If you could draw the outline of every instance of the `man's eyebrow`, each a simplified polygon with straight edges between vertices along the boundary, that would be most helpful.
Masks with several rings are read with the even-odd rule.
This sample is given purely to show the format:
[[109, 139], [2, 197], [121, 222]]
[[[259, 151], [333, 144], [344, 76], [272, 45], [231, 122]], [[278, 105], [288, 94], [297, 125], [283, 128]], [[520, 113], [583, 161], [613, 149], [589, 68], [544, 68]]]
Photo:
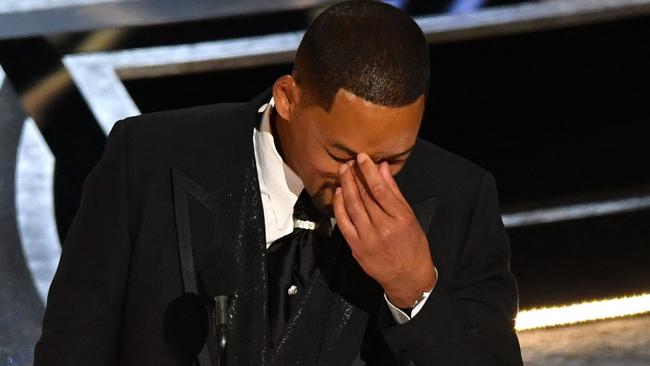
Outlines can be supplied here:
[[[331, 145], [332, 147], [343, 151], [349, 154], [349, 156], [355, 156], [359, 153], [340, 142], [336, 141]], [[408, 153], [412, 151], [415, 146], [415, 144], [411, 146], [411, 147], [404, 151], [390, 156], [384, 157], [381, 158], [387, 160], [388, 160], [397, 158], [407, 154]]]
[[334, 142], [331, 146], [334, 148], [336, 148], [345, 152], [349, 154], [349, 156], [356, 156], [357, 154], [357, 152], [352, 149], [348, 147], [344, 144], [340, 142], [336, 141], [338, 142]]

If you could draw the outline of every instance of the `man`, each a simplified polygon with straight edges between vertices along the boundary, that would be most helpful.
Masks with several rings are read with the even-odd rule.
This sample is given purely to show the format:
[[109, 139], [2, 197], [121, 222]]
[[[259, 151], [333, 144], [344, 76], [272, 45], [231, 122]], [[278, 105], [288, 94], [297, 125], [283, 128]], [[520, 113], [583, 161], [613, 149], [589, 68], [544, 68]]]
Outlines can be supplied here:
[[[36, 365], [217, 365], [218, 353], [215, 329], [209, 329], [204, 306], [211, 307], [215, 295], [230, 295], [227, 323], [227, 360], [229, 365], [521, 365], [519, 345], [513, 328], [517, 307], [516, 283], [509, 270], [509, 243], [499, 213], [495, 183], [490, 173], [417, 137], [429, 84], [429, 54], [423, 34], [410, 17], [395, 8], [376, 2], [356, 1], [337, 4], [324, 11], [307, 30], [296, 55], [293, 74], [280, 77], [270, 89], [248, 103], [212, 105], [143, 115], [118, 122], [110, 133], [104, 157], [85, 181], [82, 205], [65, 241], [61, 262], [50, 291], [42, 335], [34, 353]], [[298, 216], [304, 207], [312, 216]]]

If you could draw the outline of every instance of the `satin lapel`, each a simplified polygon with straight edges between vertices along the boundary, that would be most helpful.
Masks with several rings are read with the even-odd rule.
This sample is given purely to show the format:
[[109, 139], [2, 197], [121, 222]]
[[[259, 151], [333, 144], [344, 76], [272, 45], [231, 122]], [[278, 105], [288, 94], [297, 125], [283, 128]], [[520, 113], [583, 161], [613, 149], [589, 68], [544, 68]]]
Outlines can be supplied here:
[[[266, 329], [266, 294], [266, 279], [264, 257], [264, 225], [254, 165], [244, 168], [242, 177], [232, 176], [217, 189], [210, 190], [179, 168], [172, 169], [179, 251], [182, 268], [182, 275], [185, 291], [199, 294], [209, 307], [214, 296], [221, 294], [230, 295], [231, 301], [229, 316], [229, 357], [235, 365], [263, 365], [267, 348]], [[199, 360], [209, 351], [213, 364], [217, 365], [214, 337], [211, 329], [208, 333], [207, 348]]]
[[[266, 91], [236, 112], [238, 120], [223, 134], [229, 138], [225, 142], [217, 123], [213, 131], [205, 131], [214, 135], [214, 151], [203, 159], [179, 160], [171, 170], [176, 225], [180, 261], [183, 265], [180, 273], [186, 293], [198, 293], [208, 306], [214, 296], [220, 294], [230, 295], [228, 360], [230, 365], [265, 365], [268, 349], [268, 323], [266, 314], [267, 298], [266, 293], [265, 228], [252, 142], [252, 132], [259, 119], [258, 108], [269, 97], [270, 91]], [[209, 359], [216, 366], [215, 340], [211, 328], [208, 333], [207, 349], [203, 350], [198, 360], [202, 366], [208, 366]]]
[[322, 364], [319, 360], [323, 359], [339, 336], [341, 330], [348, 322], [353, 311], [353, 306], [338, 293], [341, 279], [340, 271], [347, 267], [347, 259], [345, 243], [333, 234], [332, 239], [326, 245], [325, 251], [306, 291], [303, 295], [297, 311], [288, 322], [284, 334], [272, 355], [272, 365], [311, 365]]
[[414, 149], [411, 155], [402, 169], [394, 178], [401, 192], [413, 210], [425, 234], [428, 234], [438, 201], [437, 197], [431, 193], [428, 178], [421, 172], [422, 166], [426, 163], [429, 158], [422, 148], [423, 140], [418, 138]]
[[431, 222], [432, 222], [435, 211], [437, 205], [438, 199], [437, 197], [430, 197], [422, 201], [411, 204], [411, 208], [412, 208], [425, 234], [429, 232]]
[[[200, 185], [190, 178], [178, 168], [171, 168], [178, 245], [179, 257], [183, 287], [185, 294], [194, 294], [199, 295], [201, 289], [201, 297], [206, 314], [209, 314], [206, 320], [211, 324], [213, 320], [211, 314], [211, 297], [205, 295], [205, 289], [197, 284], [202, 278], [202, 270], [197, 273], [194, 259], [195, 253], [201, 255], [198, 242], [200, 240], [214, 241], [211, 235], [205, 236], [205, 233], [201, 233], [197, 224], [192, 224], [192, 217], [196, 221], [199, 216], [205, 221], [211, 222], [214, 212], [214, 196]], [[205, 335], [206, 341], [195, 362], [200, 366], [212, 366], [216, 356], [213, 344], [215, 338], [211, 331], [207, 331]], [[199, 335], [199, 339], [204, 337]]]

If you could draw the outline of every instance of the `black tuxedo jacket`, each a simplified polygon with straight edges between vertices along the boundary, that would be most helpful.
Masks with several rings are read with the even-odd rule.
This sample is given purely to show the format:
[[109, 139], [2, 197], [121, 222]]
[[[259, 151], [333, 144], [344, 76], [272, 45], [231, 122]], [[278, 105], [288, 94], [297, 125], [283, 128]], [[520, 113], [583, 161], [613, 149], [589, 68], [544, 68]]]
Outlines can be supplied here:
[[[207, 319], [182, 294], [195, 293], [208, 305], [210, 297], [227, 291], [230, 295], [228, 365], [243, 365], [521, 365], [519, 342], [513, 329], [518, 305], [517, 285], [509, 269], [510, 245], [500, 217], [495, 182], [490, 173], [421, 139], [396, 179], [427, 235], [432, 257], [440, 275], [436, 286], [418, 315], [403, 325], [395, 323], [383, 299], [383, 290], [355, 263], [339, 230], [334, 230], [329, 254], [320, 264], [278, 347], [269, 346], [264, 220], [254, 158], [252, 131], [262, 118], [257, 109], [271, 97], [269, 89], [249, 103], [217, 104], [143, 115], [118, 122], [111, 131], [103, 157], [85, 181], [81, 205], [64, 243], [61, 260], [49, 293], [42, 335], [34, 350], [36, 366], [89, 365], [217, 365], [214, 336]], [[187, 356], [202, 349], [197, 358]]]

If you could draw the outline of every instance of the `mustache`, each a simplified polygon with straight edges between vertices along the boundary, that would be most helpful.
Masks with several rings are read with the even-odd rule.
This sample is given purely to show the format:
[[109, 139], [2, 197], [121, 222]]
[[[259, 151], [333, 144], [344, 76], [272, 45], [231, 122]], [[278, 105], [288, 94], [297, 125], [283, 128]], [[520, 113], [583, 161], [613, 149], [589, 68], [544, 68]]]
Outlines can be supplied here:
[[334, 189], [339, 185], [338, 182], [334, 181], [326, 181], [320, 186], [315, 195], [315, 196], [319, 196], [323, 194], [323, 192], [327, 189]]
[[332, 208], [330, 204], [326, 204], [325, 200], [323, 199], [324, 193], [328, 188], [333, 190], [338, 186], [337, 182], [333, 181], [328, 181], [323, 183], [312, 197], [312, 200], [314, 204], [321, 212], [326, 213], [330, 216], [333, 216], [333, 212]]

